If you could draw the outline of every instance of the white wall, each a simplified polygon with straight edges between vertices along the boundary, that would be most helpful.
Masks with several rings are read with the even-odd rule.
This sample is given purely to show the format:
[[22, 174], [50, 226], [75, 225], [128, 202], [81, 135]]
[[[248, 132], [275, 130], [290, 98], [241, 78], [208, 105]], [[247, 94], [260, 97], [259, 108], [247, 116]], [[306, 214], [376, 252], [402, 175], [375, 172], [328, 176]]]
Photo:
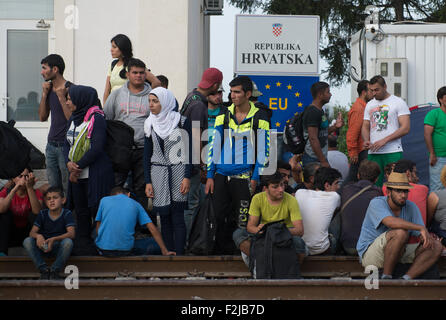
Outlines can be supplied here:
[[[209, 65], [209, 48], [204, 49], [204, 45], [209, 45], [202, 33], [209, 35], [209, 24], [205, 25], [205, 19], [201, 11], [202, 0], [97, 0], [93, 1], [85, 0], [57, 0], [55, 4], [56, 36], [56, 51], [63, 55], [67, 65], [66, 78], [80, 84], [92, 86], [97, 89], [99, 96], [102, 100], [107, 72], [112, 60], [110, 53], [110, 39], [118, 33], [126, 34], [132, 40], [134, 57], [142, 59], [155, 75], [163, 74], [169, 78], [169, 87], [174, 93], [181, 104], [189, 90], [197, 84], [205, 67]], [[69, 4], [75, 4], [79, 11], [79, 29], [69, 30], [63, 25], [67, 15], [64, 10]]]
[[[407, 58], [408, 64], [408, 102], [409, 107], [430, 102], [437, 103], [436, 94], [439, 88], [445, 85], [446, 63], [445, 65], [446, 53], [446, 24], [427, 24], [423, 25], [382, 25], [385, 35], [384, 40], [376, 44], [367, 40], [367, 80], [375, 75], [375, 63], [374, 58]], [[359, 32], [352, 37], [351, 56], [351, 64], [360, 70], [358, 49]], [[357, 96], [356, 89], [357, 82], [352, 81], [352, 99]]]

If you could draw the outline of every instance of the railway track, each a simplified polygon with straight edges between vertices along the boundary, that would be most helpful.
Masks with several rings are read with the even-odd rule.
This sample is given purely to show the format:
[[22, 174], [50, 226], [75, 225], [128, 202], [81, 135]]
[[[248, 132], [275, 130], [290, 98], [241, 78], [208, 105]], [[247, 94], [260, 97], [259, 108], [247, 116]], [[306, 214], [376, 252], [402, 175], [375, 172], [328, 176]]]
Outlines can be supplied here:
[[[379, 281], [379, 289], [366, 290], [364, 279], [367, 275], [355, 257], [336, 256], [314, 257], [307, 257], [301, 267], [302, 280], [254, 280], [240, 256], [208, 256], [204, 257], [190, 256], [175, 257], [153, 256], [142, 257], [109, 258], [99, 257], [71, 257], [67, 264], [75, 266], [79, 272], [79, 289], [67, 290], [63, 281], [36, 280], [39, 275], [28, 257], [0, 257], [0, 299], [100, 299], [216, 299], [230, 300], [235, 299], [446, 299], [446, 280], [415, 280], [411, 281], [393, 280]], [[438, 264], [441, 278], [446, 278], [446, 257], [442, 257]]]

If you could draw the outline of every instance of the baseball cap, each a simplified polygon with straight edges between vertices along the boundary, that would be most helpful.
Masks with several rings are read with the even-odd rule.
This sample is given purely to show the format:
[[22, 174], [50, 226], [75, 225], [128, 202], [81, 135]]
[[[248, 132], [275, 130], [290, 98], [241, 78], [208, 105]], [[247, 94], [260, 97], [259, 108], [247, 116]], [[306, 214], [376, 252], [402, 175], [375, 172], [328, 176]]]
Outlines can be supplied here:
[[211, 87], [213, 84], [222, 82], [223, 76], [222, 72], [216, 68], [207, 68], [203, 73], [202, 78], [198, 86], [199, 87], [203, 89], [207, 89]]

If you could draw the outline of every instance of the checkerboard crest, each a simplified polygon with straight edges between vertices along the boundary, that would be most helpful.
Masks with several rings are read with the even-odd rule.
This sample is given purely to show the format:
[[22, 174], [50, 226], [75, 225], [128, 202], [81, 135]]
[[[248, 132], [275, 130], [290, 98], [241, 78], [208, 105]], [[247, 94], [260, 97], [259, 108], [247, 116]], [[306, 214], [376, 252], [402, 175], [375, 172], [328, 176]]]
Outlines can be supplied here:
[[282, 31], [282, 24], [278, 23], [276, 23], [272, 25], [273, 29], [272, 31], [274, 36], [276, 36], [277, 37], [281, 35]]

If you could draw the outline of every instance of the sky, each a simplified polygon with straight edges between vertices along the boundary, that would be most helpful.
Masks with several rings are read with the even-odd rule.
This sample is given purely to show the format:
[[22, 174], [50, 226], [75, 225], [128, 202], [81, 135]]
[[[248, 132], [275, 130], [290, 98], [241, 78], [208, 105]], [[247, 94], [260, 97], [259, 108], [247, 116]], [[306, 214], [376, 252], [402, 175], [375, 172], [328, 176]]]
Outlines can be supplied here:
[[[210, 66], [220, 69], [223, 73], [223, 85], [226, 95], [229, 91], [228, 83], [233, 79], [234, 49], [234, 31], [235, 15], [241, 14], [240, 9], [233, 7], [225, 0], [223, 11], [223, 16], [211, 16], [210, 21]], [[332, 105], [348, 106], [351, 102], [350, 91], [350, 84], [349, 84], [339, 88], [331, 88], [332, 97], [330, 103]], [[326, 68], [327, 64], [322, 58], [320, 61], [320, 68], [321, 70]], [[320, 80], [325, 81], [324, 75], [320, 75]], [[252, 14], [263, 14], [259, 9], [258, 11]]]

